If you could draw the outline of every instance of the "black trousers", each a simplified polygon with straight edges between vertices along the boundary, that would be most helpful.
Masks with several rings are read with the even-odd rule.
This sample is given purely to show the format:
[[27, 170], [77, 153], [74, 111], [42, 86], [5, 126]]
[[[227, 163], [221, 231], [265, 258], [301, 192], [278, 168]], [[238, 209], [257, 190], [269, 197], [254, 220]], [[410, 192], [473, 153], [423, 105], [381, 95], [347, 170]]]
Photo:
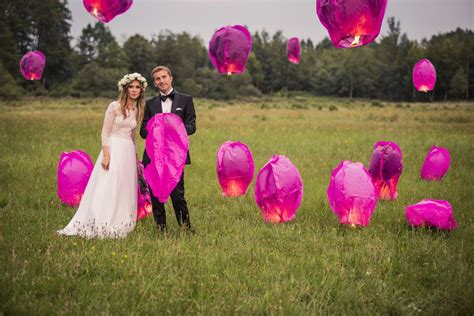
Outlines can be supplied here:
[[[177, 221], [180, 226], [184, 225], [187, 229], [191, 228], [187, 203], [184, 196], [185, 192], [184, 185], [184, 171], [180, 179], [180, 180], [170, 195], [177, 220]], [[166, 226], [166, 217], [165, 206], [155, 197], [150, 188], [150, 195], [152, 204], [152, 208], [154, 217], [156, 223], [160, 229], [164, 229]]]

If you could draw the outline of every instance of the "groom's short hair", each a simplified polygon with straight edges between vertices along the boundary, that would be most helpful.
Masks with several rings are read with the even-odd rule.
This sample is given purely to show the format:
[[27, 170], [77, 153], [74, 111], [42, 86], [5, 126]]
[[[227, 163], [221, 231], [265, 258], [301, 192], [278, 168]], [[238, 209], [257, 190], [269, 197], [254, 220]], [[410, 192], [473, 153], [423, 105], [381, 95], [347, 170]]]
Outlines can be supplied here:
[[170, 77], [172, 77], [172, 75], [171, 71], [168, 67], [164, 66], [157, 66], [153, 68], [151, 74], [152, 79], [154, 79], [154, 75], [156, 72], [163, 71], [163, 70], [167, 72]]

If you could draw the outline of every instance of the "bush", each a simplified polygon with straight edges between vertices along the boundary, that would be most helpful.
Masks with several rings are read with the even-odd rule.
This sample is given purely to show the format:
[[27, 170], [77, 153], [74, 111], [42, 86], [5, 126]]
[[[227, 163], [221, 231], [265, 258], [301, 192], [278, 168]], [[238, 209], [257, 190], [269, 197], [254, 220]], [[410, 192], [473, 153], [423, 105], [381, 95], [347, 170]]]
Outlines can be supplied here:
[[0, 82], [2, 83], [0, 86], [0, 99], [5, 100], [15, 100], [20, 98], [24, 92], [23, 90], [17, 83], [11, 74], [4, 68], [3, 63], [0, 63]]
[[86, 65], [77, 75], [72, 84], [72, 90], [71, 94], [76, 94], [81, 97], [101, 97], [114, 98], [118, 96], [117, 83], [128, 71], [124, 68], [102, 68], [97, 62], [93, 62]]
[[338, 111], [338, 107], [334, 105], [332, 105], [329, 107], [329, 111]]

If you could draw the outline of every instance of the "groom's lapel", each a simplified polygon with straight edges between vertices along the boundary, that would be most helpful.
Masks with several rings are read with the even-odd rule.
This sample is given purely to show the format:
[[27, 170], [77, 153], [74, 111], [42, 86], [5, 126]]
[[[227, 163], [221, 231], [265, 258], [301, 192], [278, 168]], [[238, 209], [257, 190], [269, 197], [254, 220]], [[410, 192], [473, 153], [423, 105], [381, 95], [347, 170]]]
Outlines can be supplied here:
[[172, 103], [171, 109], [171, 113], [175, 113], [176, 115], [176, 109], [179, 103], [180, 94], [179, 93], [175, 91], [174, 97]]
[[161, 100], [159, 96], [157, 96], [154, 103], [155, 103], [155, 108], [156, 112], [154, 113], [162, 113], [162, 107]]

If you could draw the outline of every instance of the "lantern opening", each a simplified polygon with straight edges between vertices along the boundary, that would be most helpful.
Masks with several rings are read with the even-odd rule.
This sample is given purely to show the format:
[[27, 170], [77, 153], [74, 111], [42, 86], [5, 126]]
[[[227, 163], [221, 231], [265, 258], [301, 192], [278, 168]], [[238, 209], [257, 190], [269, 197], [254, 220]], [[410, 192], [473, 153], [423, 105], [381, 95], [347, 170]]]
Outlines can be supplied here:
[[351, 44], [352, 47], [359, 46], [360, 36], [361, 35], [357, 35], [353, 37], [355, 38], [354, 39], [352, 43]]
[[238, 196], [245, 195], [246, 191], [246, 187], [241, 181], [237, 180], [230, 180], [225, 187], [225, 196], [235, 197]]
[[419, 87], [419, 91], [421, 92], [425, 92], [426, 93], [430, 90], [428, 86], [424, 85], [423, 85]]
[[35, 78], [35, 74], [31, 74], [30, 79], [31, 80], [35, 80], [36, 76]]

